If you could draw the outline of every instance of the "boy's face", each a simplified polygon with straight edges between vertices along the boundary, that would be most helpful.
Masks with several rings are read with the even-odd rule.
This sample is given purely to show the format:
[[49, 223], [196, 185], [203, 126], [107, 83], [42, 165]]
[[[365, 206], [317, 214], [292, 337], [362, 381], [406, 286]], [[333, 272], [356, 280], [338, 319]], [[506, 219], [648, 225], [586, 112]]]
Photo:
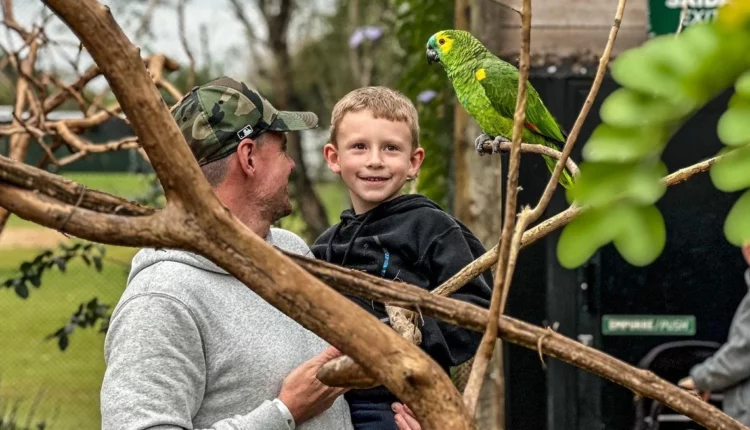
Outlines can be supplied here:
[[336, 138], [337, 147], [327, 143], [324, 149], [324, 154], [332, 173], [340, 174], [349, 191], [354, 211], [358, 214], [369, 211], [379, 204], [397, 196], [408, 177], [416, 175], [425, 155], [422, 148], [413, 149], [410, 127], [405, 123], [392, 121], [381, 118], [376, 119], [369, 110], [346, 113], [339, 126]]

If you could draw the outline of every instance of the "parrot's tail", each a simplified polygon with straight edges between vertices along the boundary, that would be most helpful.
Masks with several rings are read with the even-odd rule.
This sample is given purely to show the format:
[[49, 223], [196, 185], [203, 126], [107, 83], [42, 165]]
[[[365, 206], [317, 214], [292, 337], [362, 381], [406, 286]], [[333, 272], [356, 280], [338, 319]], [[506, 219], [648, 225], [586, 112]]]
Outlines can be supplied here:
[[[560, 185], [567, 189], [572, 188], [574, 183], [574, 179], [572, 173], [568, 170], [566, 166], [563, 170], [560, 176], [559, 181]], [[545, 163], [551, 172], [553, 172], [557, 163], [557, 159], [544, 155], [543, 156]]]

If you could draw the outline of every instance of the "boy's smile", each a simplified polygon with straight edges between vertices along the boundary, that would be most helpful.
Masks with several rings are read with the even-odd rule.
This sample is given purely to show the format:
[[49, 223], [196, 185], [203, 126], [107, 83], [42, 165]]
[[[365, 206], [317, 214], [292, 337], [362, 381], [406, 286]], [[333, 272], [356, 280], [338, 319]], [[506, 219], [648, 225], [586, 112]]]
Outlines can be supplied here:
[[355, 213], [367, 212], [379, 204], [396, 197], [408, 178], [416, 175], [424, 156], [424, 152], [422, 148], [413, 149], [411, 131], [405, 122], [392, 121], [382, 118], [375, 118], [370, 110], [364, 110], [347, 113], [341, 121], [337, 135], [337, 148], [331, 144], [326, 145], [324, 153], [330, 169], [335, 173], [340, 174], [349, 191]]

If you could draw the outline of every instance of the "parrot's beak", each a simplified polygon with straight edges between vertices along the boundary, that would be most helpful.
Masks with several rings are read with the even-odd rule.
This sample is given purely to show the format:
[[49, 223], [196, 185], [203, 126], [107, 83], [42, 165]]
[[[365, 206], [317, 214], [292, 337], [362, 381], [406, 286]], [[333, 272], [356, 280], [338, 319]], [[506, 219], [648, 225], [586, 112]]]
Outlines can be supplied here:
[[430, 64], [436, 62], [440, 62], [440, 60], [438, 54], [435, 50], [435, 49], [431, 47], [427, 47], [426, 54], [428, 64]]

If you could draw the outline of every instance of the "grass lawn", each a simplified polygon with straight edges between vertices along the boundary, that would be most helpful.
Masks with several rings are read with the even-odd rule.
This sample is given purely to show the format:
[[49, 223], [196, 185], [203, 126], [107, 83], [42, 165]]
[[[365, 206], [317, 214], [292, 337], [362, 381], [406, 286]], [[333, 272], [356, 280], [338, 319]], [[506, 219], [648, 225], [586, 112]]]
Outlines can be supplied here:
[[[136, 249], [108, 246], [101, 274], [78, 259], [72, 260], [64, 274], [55, 269], [44, 273], [40, 289], [32, 288], [28, 299], [21, 299], [11, 289], [3, 288], [0, 292], [0, 342], [2, 353], [0, 357], [0, 411], [5, 414], [16, 402], [20, 402], [18, 423], [25, 426], [30, 404], [41, 389], [42, 395], [34, 421], [56, 417], [51, 423], [53, 429], [100, 429], [99, 390], [104, 369], [103, 356], [103, 336], [94, 329], [73, 332], [67, 351], [60, 351], [55, 340], [45, 340], [46, 336], [62, 326], [81, 303], [98, 296], [102, 302], [114, 305], [122, 292], [127, 274], [122, 262], [128, 263]], [[0, 250], [0, 281], [16, 276], [20, 263], [33, 259], [38, 250]]]
[[[24, 300], [17, 296], [12, 289], [0, 288], [0, 387], [0, 417], [4, 416], [20, 401], [16, 422], [24, 429], [31, 404], [41, 389], [42, 397], [31, 425], [39, 420], [54, 418], [49, 424], [56, 430], [100, 428], [99, 393], [104, 370], [103, 353], [104, 336], [95, 330], [76, 331], [70, 338], [70, 345], [66, 351], [60, 351], [54, 340], [45, 340], [46, 336], [63, 326], [78, 305], [97, 297], [104, 303], [114, 305], [121, 294], [127, 277], [127, 267], [136, 249], [108, 246], [103, 271], [99, 273], [79, 259], [70, 262], [66, 273], [60, 273], [56, 268], [43, 275], [41, 288], [32, 288], [28, 299]], [[149, 188], [148, 177], [126, 174], [77, 173], [64, 175], [91, 188], [130, 199], [143, 193]], [[337, 222], [341, 210], [348, 206], [348, 196], [339, 182], [317, 185], [317, 191], [327, 209], [330, 222]], [[0, 249], [0, 283], [18, 274], [18, 268], [22, 262], [31, 260], [42, 250], [30, 249]], [[296, 213], [282, 221], [281, 225], [299, 233], [302, 227], [299, 217]], [[7, 229], [28, 228], [45, 228], [12, 216]]]

